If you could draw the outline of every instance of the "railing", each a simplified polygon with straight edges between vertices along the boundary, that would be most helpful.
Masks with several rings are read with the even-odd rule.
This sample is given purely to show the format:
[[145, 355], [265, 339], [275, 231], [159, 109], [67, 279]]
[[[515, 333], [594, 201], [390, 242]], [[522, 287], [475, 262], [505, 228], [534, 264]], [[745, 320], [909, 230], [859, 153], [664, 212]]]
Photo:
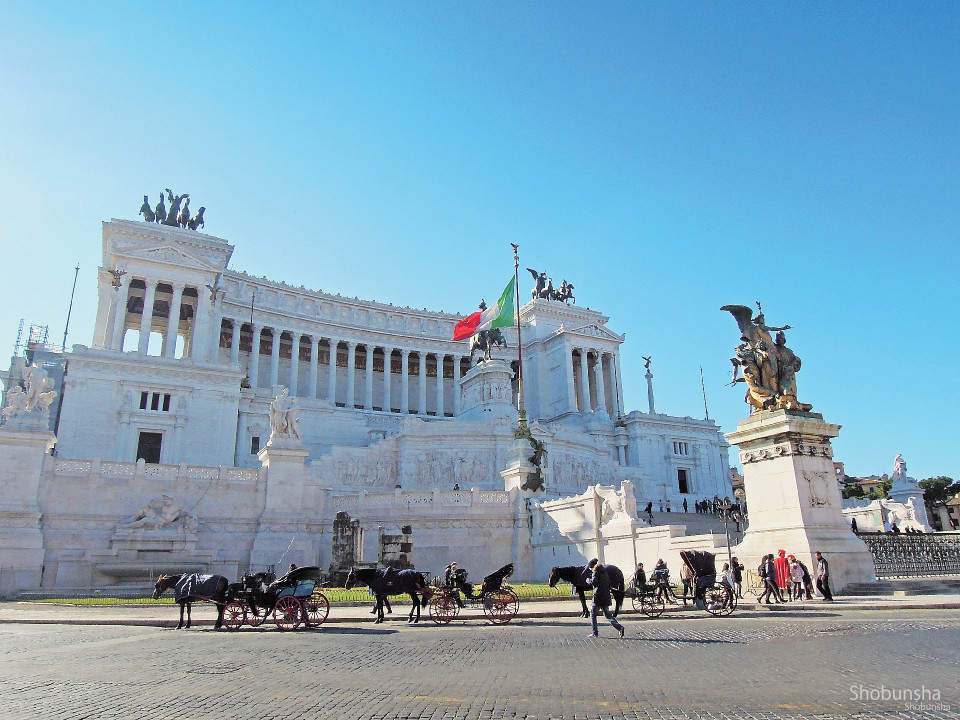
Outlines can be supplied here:
[[861, 533], [857, 536], [866, 543], [873, 556], [877, 578], [917, 577], [960, 574], [960, 534], [921, 534]]

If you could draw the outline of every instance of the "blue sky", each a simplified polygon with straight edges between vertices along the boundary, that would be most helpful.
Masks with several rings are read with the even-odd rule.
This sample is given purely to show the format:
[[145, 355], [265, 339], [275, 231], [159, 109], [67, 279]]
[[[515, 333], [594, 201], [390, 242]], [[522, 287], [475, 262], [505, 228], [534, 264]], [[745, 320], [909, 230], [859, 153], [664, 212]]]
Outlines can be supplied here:
[[578, 302], [610, 315], [609, 327], [628, 336], [622, 350], [627, 407], [647, 409], [641, 355], [652, 355], [658, 411], [703, 417], [699, 367], [703, 367], [710, 413], [728, 433], [745, 413], [742, 386], [725, 388], [738, 329], [720, 305], [762, 302], [769, 322], [794, 326], [787, 341], [803, 361], [799, 396], [843, 428], [833, 447], [850, 474], [888, 473], [899, 451], [913, 476], [960, 475], [956, 379], [960, 203], [960, 6], [955, 3], [336, 3], [204, 3], [178, 12], [162, 5], [119, 3], [17, 3], [0, 1], [0, 244], [5, 262], [0, 291], [0, 349], [12, 352], [19, 319], [49, 325], [53, 341], [61, 341], [75, 264], [81, 268], [68, 343], [91, 343], [96, 303], [96, 269], [101, 259], [101, 220], [135, 217], [143, 198], [170, 187], [208, 209], [206, 231], [236, 245], [232, 267], [318, 290], [464, 314], [499, 293], [512, 269], [510, 242], [519, 242], [522, 263], [575, 283]]

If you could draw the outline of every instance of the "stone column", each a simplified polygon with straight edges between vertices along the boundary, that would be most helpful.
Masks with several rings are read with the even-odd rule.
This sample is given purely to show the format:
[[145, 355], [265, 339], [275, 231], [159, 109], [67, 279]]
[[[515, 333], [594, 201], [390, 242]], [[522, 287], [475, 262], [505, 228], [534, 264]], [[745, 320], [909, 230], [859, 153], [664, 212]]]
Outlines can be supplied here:
[[111, 337], [108, 346], [113, 349], [122, 350], [124, 333], [129, 295], [129, 287], [130, 281], [127, 276], [121, 279], [121, 286], [116, 291], [117, 296], [113, 327]]
[[453, 410], [454, 416], [458, 416], [461, 412], [461, 398], [460, 375], [460, 369], [462, 358], [455, 355], [453, 358], [454, 365], [453, 370], [453, 381], [452, 385], [453, 401]]
[[418, 365], [418, 414], [422, 415], [426, 415], [426, 354], [422, 350], [418, 352], [419, 367]]
[[383, 391], [382, 410], [385, 412], [390, 412], [392, 407], [391, 398], [391, 376], [392, 348], [388, 347], [383, 347], [384, 359], [383, 384]]
[[567, 344], [565, 351], [567, 359], [565, 365], [565, 378], [567, 386], [567, 403], [569, 412], [576, 412], [577, 399], [576, 392], [575, 373], [574, 369], [573, 348]]
[[406, 349], [401, 349], [401, 387], [400, 410], [402, 414], [409, 414], [409, 355], [410, 351]]
[[583, 348], [579, 348], [580, 358], [580, 385], [579, 408], [581, 413], [587, 413], [591, 412], [591, 406], [589, 388], [589, 376], [587, 350]]
[[596, 389], [596, 409], [598, 413], [606, 413], [605, 390], [605, 383], [604, 378], [602, 356], [598, 351], [594, 370]]
[[647, 381], [648, 397], [648, 406], [650, 414], [655, 414], [654, 393], [652, 379], [653, 381], [653, 374], [649, 367], [647, 367], [647, 371], [645, 377]]
[[295, 397], [298, 393], [299, 357], [299, 351], [300, 341], [302, 337], [302, 333], [292, 333], [292, 340], [291, 359], [289, 385], [290, 395]]
[[240, 339], [241, 338], [242, 322], [235, 318], [232, 321], [232, 328], [230, 354], [230, 359], [231, 363], [239, 363]]
[[140, 325], [140, 335], [139, 339], [138, 352], [143, 355], [148, 354], [148, 349], [150, 330], [152, 322], [154, 301], [157, 282], [154, 280], [147, 280], [146, 284], [142, 315]]
[[308, 396], [311, 398], [317, 398], [318, 353], [319, 337], [313, 335], [310, 339], [310, 375], [308, 389]]
[[373, 406], [373, 364], [374, 346], [369, 343], [365, 343], [365, 359], [366, 363], [365, 374], [365, 389], [364, 408], [370, 410]]
[[175, 358], [176, 341], [179, 328], [181, 303], [184, 286], [181, 282], [173, 285], [168, 315], [166, 332], [163, 339], [162, 355], [167, 358]]
[[346, 341], [348, 353], [347, 358], [347, 370], [346, 381], [347, 385], [346, 392], [346, 408], [353, 409], [355, 405], [355, 371], [356, 349], [357, 343], [353, 341]]
[[252, 336], [248, 372], [250, 385], [252, 389], [258, 386], [259, 363], [260, 347], [260, 336], [263, 328], [258, 324], [255, 323], [251, 325]]
[[335, 406], [336, 402], [337, 366], [337, 352], [339, 341], [334, 338], [328, 338], [329, 347], [328, 386], [328, 399], [331, 404]]
[[271, 361], [269, 373], [269, 385], [271, 388], [277, 385], [278, 381], [280, 345], [281, 342], [282, 332], [279, 328], [272, 327]]
[[436, 401], [436, 413], [437, 417], [444, 417], [444, 399], [443, 376], [443, 368], [445, 355], [439, 353], [435, 354], [437, 366]]

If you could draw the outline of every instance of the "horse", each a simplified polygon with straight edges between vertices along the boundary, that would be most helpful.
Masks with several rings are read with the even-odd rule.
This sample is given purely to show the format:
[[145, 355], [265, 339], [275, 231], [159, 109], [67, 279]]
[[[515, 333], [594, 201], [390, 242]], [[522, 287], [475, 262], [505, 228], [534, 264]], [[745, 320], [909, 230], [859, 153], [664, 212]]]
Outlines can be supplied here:
[[470, 355], [471, 361], [475, 351], [480, 351], [483, 355], [483, 360], [488, 360], [491, 356], [490, 354], [494, 346], [506, 347], [506, 341], [500, 329], [497, 328], [489, 331], [482, 331], [473, 336], [470, 341]]
[[198, 227], [205, 227], [204, 222], [203, 216], [205, 211], [205, 207], [201, 206], [196, 214], [193, 218], [188, 221], [188, 225], [189, 229], [193, 230], [197, 230]]
[[175, 629], [184, 629], [184, 607], [187, 611], [187, 620], [185, 628], [189, 629], [191, 625], [191, 607], [194, 602], [206, 600], [214, 602], [218, 609], [218, 616], [215, 625], [215, 629], [220, 629], [222, 625], [224, 612], [226, 606], [229, 583], [225, 577], [218, 575], [182, 574], [178, 575], [162, 575], [157, 579], [152, 598], [157, 599], [166, 591], [173, 588], [175, 593], [175, 600], [180, 606], [180, 621]]
[[[585, 591], [592, 588], [586, 581], [591, 572], [586, 566], [564, 566], [551, 568], [548, 584], [552, 588], [560, 581], [571, 583], [578, 594], [582, 605], [582, 612], [581, 617], [589, 617], [589, 611], [586, 604]], [[625, 593], [624, 575], [619, 568], [611, 564], [604, 563], [610, 580], [611, 593], [615, 601], [614, 617], [618, 615], [624, 599]]]
[[189, 196], [185, 196], [184, 200], [184, 204], [177, 217], [177, 223], [180, 228], [187, 228], [190, 220], [189, 202], [190, 200]]
[[155, 222], [163, 224], [166, 219], [167, 214], [164, 202], [164, 197], [162, 191], [160, 194], [160, 199], [155, 209], [154, 216]]
[[388, 594], [408, 593], [413, 603], [407, 622], [418, 623], [421, 615], [420, 593], [422, 592], [426, 602], [432, 594], [423, 574], [410, 569], [399, 571], [394, 568], [377, 569], [373, 568], [354, 568], [349, 573], [344, 586], [349, 590], [359, 583], [367, 585], [374, 592], [376, 599], [376, 625], [385, 621], [383, 608]]
[[147, 195], [144, 195], [144, 201], [142, 206], [140, 212], [144, 217], [145, 222], [153, 223], [155, 219], [155, 215], [149, 203]]

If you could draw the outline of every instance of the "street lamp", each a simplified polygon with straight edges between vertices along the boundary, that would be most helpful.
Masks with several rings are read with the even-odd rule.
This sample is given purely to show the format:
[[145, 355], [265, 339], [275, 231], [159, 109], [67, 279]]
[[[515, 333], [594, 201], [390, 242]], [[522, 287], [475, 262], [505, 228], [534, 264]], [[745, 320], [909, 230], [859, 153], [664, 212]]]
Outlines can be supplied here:
[[729, 523], [734, 522], [737, 524], [738, 530], [746, 519], [746, 513], [741, 503], [732, 503], [728, 496], [715, 503], [715, 512], [719, 520], [724, 523], [728, 554], [728, 559], [729, 565], [732, 571], [732, 552], [730, 542]]

